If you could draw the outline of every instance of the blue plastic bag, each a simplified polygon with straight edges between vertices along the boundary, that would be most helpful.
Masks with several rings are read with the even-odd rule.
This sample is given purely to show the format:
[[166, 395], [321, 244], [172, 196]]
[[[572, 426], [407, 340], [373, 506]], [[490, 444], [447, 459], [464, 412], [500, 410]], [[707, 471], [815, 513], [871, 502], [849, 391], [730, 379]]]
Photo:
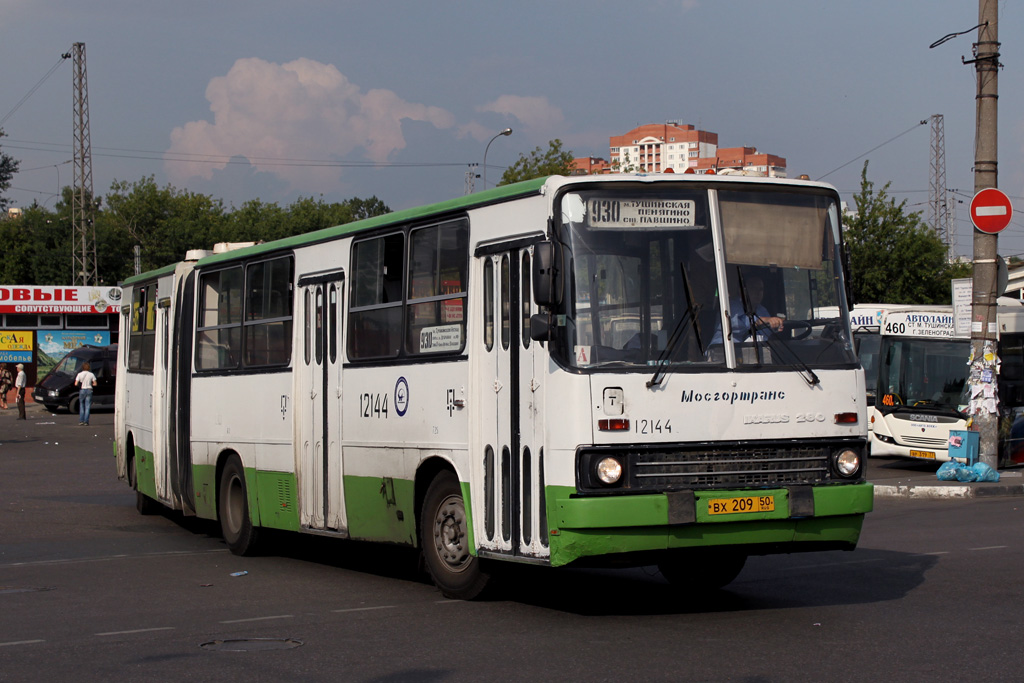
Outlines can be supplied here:
[[949, 460], [951, 461], [944, 462], [938, 469], [936, 473], [938, 480], [943, 481], [952, 481], [956, 479], [956, 469], [961, 466], [954, 460]]
[[978, 462], [971, 466], [977, 477], [976, 481], [989, 482], [998, 482], [1000, 478], [999, 473], [988, 465], [982, 462]]
[[955, 477], [958, 482], [972, 482], [977, 480], [978, 474], [970, 467], [963, 465], [959, 465], [955, 471]]

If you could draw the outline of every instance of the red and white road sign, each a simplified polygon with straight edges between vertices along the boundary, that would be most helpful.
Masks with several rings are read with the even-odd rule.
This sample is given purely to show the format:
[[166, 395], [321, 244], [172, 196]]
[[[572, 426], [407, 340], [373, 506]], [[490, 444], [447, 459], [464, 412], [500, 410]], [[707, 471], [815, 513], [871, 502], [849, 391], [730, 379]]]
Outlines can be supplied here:
[[997, 233], [1006, 228], [1012, 217], [1012, 205], [1008, 196], [998, 188], [986, 188], [977, 192], [971, 201], [970, 214], [972, 222], [979, 231], [992, 234]]

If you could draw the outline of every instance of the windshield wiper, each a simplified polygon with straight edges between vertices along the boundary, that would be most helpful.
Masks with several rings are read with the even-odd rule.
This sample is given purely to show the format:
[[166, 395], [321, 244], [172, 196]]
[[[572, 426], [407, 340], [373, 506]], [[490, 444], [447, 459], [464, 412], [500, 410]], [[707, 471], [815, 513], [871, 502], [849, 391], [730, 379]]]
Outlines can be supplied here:
[[[759, 364], [763, 364], [763, 359], [761, 349], [759, 343], [755, 312], [751, 306], [740, 267], [738, 265], [736, 268], [742, 306], [743, 312], [748, 318], [748, 333], [753, 340], [756, 356]], [[732, 332], [730, 329], [730, 337]], [[744, 340], [737, 340], [741, 342]]]
[[693, 324], [695, 338], [702, 356], [706, 352], [701, 338], [700, 327], [698, 316], [701, 306], [695, 302], [685, 265], [681, 260], [680, 266], [684, 291], [687, 302], [687, 307], [674, 329], [657, 361], [656, 371], [652, 377], [646, 384], [647, 388], [659, 385], [664, 372], [664, 368], [675, 349], [688, 322]]
[[[801, 376], [810, 387], [820, 384], [820, 380], [814, 371], [791, 349], [783, 342], [775, 338], [773, 334], [766, 334], [764, 339], [769, 349], [781, 355], [788, 355], [790, 359], [790, 365], [797, 367]], [[749, 326], [755, 349], [756, 356], [759, 364], [763, 364], [762, 350], [759, 344], [755, 313], [750, 305], [740, 268], [737, 265], [737, 273], [744, 312], [749, 317]]]

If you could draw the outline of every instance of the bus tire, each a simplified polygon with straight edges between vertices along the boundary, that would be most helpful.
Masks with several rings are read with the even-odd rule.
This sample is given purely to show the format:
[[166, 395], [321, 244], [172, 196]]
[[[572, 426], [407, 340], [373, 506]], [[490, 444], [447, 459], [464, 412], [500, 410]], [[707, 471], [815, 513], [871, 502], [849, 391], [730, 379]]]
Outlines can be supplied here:
[[669, 583], [679, 590], [698, 595], [702, 591], [721, 589], [736, 579], [742, 570], [747, 559], [747, 555], [739, 552], [723, 551], [715, 551], [704, 553], [687, 553], [668, 557], [658, 563], [658, 569]]
[[129, 482], [136, 495], [136, 507], [139, 514], [147, 516], [160, 513], [161, 504], [142, 493], [138, 489], [134, 452], [127, 461], [128, 474]]
[[249, 510], [244, 470], [238, 457], [232, 455], [227, 461], [221, 474], [218, 491], [218, 516], [222, 534], [226, 544], [233, 554], [243, 556], [255, 554], [259, 535], [258, 530], [252, 523]]
[[471, 553], [469, 530], [460, 484], [454, 473], [446, 470], [439, 473], [430, 484], [425, 497], [420, 517], [420, 540], [425, 565], [434, 583], [446, 598], [471, 600], [480, 596], [486, 588], [491, 576], [484, 570], [481, 559]]

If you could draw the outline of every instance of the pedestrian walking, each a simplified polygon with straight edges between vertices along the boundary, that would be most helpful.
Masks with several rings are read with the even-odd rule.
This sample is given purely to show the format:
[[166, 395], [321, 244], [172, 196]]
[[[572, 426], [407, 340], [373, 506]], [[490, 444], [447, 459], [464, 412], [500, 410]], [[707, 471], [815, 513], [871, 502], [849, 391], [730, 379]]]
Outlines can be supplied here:
[[18, 420], [26, 420], [25, 396], [27, 384], [27, 376], [24, 370], [24, 366], [21, 362], [15, 366], [18, 371], [15, 383], [15, 387], [17, 392], [16, 399], [18, 410]]
[[8, 409], [8, 403], [7, 396], [14, 383], [14, 378], [6, 362], [0, 365], [0, 407], [4, 410]]
[[89, 361], [82, 364], [82, 369], [77, 375], [74, 383], [79, 389], [79, 406], [80, 420], [79, 425], [89, 426], [90, 414], [94, 388], [97, 382], [96, 375], [91, 372], [91, 367]]

